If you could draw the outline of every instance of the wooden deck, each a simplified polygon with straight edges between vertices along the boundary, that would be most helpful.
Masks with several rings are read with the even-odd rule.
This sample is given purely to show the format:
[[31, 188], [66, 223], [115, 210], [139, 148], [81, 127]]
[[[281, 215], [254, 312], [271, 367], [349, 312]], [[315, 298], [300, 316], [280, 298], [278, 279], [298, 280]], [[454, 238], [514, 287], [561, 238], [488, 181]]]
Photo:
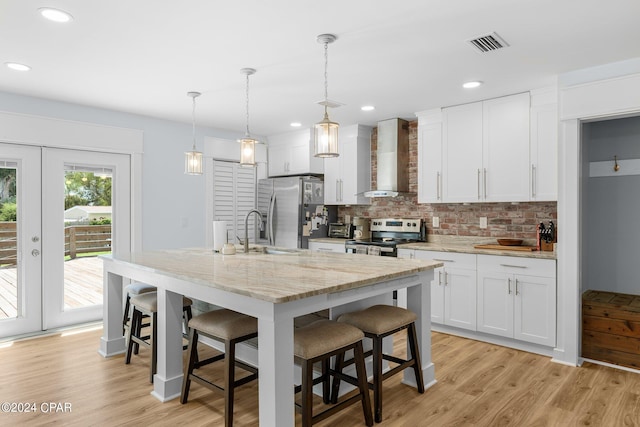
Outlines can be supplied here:
[[[64, 295], [65, 310], [99, 304], [103, 301], [102, 295], [103, 283], [102, 277], [103, 271], [103, 264], [101, 259], [97, 257], [83, 257], [73, 259], [65, 262], [64, 277], [65, 290]], [[17, 297], [16, 280], [17, 268], [0, 268], [0, 319], [17, 317]]]

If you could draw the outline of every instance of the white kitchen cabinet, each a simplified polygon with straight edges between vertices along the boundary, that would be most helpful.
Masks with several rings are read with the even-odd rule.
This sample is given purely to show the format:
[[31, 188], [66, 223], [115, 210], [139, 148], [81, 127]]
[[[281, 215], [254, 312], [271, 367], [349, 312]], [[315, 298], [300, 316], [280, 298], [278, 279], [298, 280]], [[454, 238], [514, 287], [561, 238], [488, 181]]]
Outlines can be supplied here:
[[531, 91], [530, 132], [530, 172], [531, 176], [530, 199], [536, 201], [557, 201], [558, 185], [557, 181], [558, 169], [557, 165], [558, 137], [558, 123], [557, 92], [556, 87]]
[[418, 203], [438, 203], [442, 201], [442, 109], [438, 108], [418, 114]]
[[429, 259], [443, 262], [444, 266], [434, 270], [434, 279], [431, 283], [431, 318], [432, 322], [474, 331], [476, 330], [476, 255], [472, 254], [416, 250], [414, 256], [418, 259]]
[[268, 167], [269, 177], [310, 174], [323, 174], [323, 162], [321, 158], [314, 157], [313, 152], [313, 143], [311, 139], [311, 131], [308, 129], [292, 132], [273, 136], [269, 138], [268, 149]]
[[483, 332], [548, 346], [555, 346], [556, 336], [556, 262], [552, 260], [484, 255], [477, 255], [477, 330]]
[[482, 177], [483, 133], [483, 102], [472, 103], [443, 109], [442, 162], [442, 202], [474, 202], [483, 201], [481, 181]]
[[371, 163], [370, 140], [372, 128], [364, 125], [353, 125], [340, 128], [339, 133], [339, 157], [324, 158], [325, 205], [355, 205], [370, 204], [370, 198], [364, 197], [363, 192], [370, 190], [371, 176]]
[[483, 141], [481, 189], [482, 199], [487, 202], [513, 202], [529, 200], [529, 141], [530, 97], [529, 92], [515, 95], [498, 98], [483, 102]]
[[336, 243], [321, 241], [323, 242], [317, 241], [309, 241], [309, 250], [313, 252], [326, 252], [341, 253], [345, 253], [345, 242], [341, 241]]
[[530, 107], [529, 92], [484, 101], [422, 112], [418, 114], [419, 123], [418, 136], [418, 203], [503, 202], [525, 201], [530, 199], [529, 134]]

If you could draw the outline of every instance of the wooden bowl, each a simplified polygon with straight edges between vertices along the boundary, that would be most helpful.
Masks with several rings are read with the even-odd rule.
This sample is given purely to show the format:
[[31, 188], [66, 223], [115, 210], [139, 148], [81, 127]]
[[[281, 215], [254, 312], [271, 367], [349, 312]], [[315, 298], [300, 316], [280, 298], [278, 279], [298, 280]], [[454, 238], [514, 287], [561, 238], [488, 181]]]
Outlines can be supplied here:
[[499, 245], [506, 246], [518, 246], [522, 244], [523, 240], [521, 239], [497, 239]]

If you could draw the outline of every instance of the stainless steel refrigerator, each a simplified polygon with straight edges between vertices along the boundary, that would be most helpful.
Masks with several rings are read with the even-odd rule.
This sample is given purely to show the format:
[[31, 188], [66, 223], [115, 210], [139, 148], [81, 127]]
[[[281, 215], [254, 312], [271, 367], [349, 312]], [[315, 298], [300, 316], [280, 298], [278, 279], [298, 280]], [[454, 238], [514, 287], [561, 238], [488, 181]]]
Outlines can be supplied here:
[[257, 241], [261, 244], [287, 248], [308, 248], [308, 239], [316, 237], [327, 237], [328, 224], [336, 220], [337, 208], [333, 206], [324, 206], [324, 190], [323, 181], [319, 178], [311, 176], [295, 176], [264, 179], [258, 181], [258, 210], [263, 214], [263, 226], [259, 233]]

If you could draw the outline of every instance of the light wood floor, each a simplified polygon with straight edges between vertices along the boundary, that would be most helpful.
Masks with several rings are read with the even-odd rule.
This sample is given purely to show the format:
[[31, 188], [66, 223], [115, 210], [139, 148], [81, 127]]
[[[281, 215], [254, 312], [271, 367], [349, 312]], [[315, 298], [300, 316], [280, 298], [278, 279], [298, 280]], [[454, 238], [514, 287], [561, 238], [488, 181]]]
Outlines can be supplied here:
[[[420, 426], [631, 426], [640, 425], [640, 375], [588, 363], [579, 369], [550, 362], [550, 358], [433, 332], [433, 355], [438, 383], [421, 395], [413, 389], [401, 384], [399, 375], [384, 382], [384, 419], [381, 426], [407, 427]], [[9, 348], [0, 348], [0, 402], [36, 402], [38, 414], [0, 413], [0, 425], [36, 426], [53, 424], [69, 426], [169, 425], [222, 426], [222, 397], [194, 384], [187, 405], [181, 405], [177, 399], [163, 404], [149, 394], [153, 388], [148, 382], [149, 354], [145, 349], [126, 367], [122, 356], [104, 360], [97, 352], [101, 330], [69, 336], [52, 336], [16, 342]], [[238, 388], [235, 401], [235, 426], [258, 426], [258, 411], [257, 382]], [[363, 426], [360, 406], [353, 407], [323, 422], [320, 426]], [[39, 412], [42, 402], [71, 403], [71, 413], [50, 414]], [[404, 339], [398, 339], [396, 347], [401, 353], [405, 344]]]
[[[64, 298], [65, 310], [101, 304], [103, 300], [103, 264], [102, 259], [95, 257], [82, 257], [69, 260], [64, 262]], [[16, 317], [18, 304], [17, 289], [17, 268], [0, 268], [0, 319]]]

